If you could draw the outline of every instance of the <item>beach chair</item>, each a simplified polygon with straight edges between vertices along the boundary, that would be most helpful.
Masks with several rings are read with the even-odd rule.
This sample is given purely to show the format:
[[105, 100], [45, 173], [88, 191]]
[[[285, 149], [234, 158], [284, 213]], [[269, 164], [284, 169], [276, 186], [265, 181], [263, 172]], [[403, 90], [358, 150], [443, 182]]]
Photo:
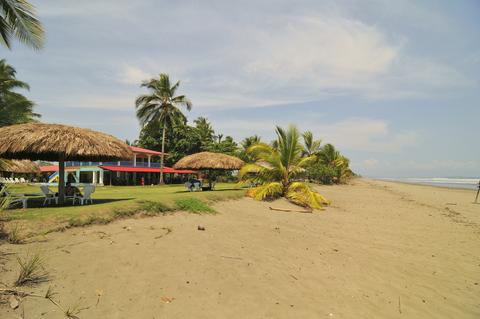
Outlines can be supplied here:
[[57, 205], [58, 203], [58, 198], [55, 193], [51, 191], [47, 185], [41, 185], [40, 188], [45, 198], [43, 205], [44, 207], [47, 202], [50, 206], [52, 200], [54, 200]]
[[80, 205], [84, 205], [84, 201], [86, 203], [88, 203], [89, 200], [91, 204], [93, 204], [93, 200], [91, 197], [91, 196], [95, 191], [95, 186], [93, 185], [87, 185], [86, 187], [85, 185], [83, 196], [80, 196], [76, 194], [73, 197], [73, 204], [75, 204], [76, 199], [78, 199], [80, 204]]

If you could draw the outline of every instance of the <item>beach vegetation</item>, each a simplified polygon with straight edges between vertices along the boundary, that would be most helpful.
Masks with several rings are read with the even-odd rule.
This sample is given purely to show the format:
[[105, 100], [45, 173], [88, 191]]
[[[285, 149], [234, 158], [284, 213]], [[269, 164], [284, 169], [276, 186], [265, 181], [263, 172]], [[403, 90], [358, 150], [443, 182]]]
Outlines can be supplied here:
[[304, 148], [300, 141], [300, 133], [296, 127], [292, 125], [287, 129], [276, 126], [277, 139], [273, 145], [262, 143], [255, 144], [248, 149], [248, 154], [255, 159], [253, 163], [249, 163], [243, 166], [239, 173], [239, 177], [245, 182], [251, 185], [259, 185], [248, 189], [247, 195], [258, 200], [269, 200], [283, 197], [295, 204], [311, 208], [320, 209], [329, 203], [323, 196], [316, 192], [307, 184], [301, 181], [301, 177], [307, 167], [313, 162], [317, 161], [316, 155], [303, 156]]
[[182, 198], [176, 200], [175, 203], [179, 210], [185, 211], [193, 213], [216, 213], [214, 209], [204, 202], [196, 198]]
[[15, 286], [22, 286], [36, 284], [44, 282], [48, 280], [49, 274], [46, 270], [44, 266], [44, 261], [38, 252], [24, 257], [17, 257], [17, 261], [20, 267], [19, 272], [17, 278], [15, 282]]

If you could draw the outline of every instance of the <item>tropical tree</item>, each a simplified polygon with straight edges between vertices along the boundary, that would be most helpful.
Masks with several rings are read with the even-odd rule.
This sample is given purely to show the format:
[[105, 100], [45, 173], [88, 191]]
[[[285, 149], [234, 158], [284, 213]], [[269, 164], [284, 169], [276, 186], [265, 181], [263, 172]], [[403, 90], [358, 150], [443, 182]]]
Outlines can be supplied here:
[[243, 139], [240, 143], [239, 156], [243, 161], [249, 163], [254, 161], [254, 158], [248, 154], [248, 149], [252, 146], [261, 143], [261, 137], [257, 135], [252, 135], [254, 136], [247, 137]]
[[0, 62], [0, 127], [10, 125], [34, 121], [40, 117], [40, 115], [33, 112], [34, 103], [26, 98], [26, 97], [14, 91], [18, 89], [29, 89], [28, 84], [17, 79], [16, 76], [16, 71], [12, 66], [8, 65], [3, 58]]
[[277, 137], [276, 141], [277, 149], [265, 143], [259, 143], [252, 146], [248, 149], [248, 153], [255, 157], [255, 162], [244, 165], [240, 171], [239, 176], [243, 181], [260, 185], [249, 190], [246, 194], [258, 200], [272, 199], [280, 197], [284, 197], [295, 204], [307, 207], [321, 209], [323, 204], [328, 204], [328, 201], [321, 195], [314, 191], [306, 184], [298, 180], [298, 176], [304, 171], [306, 167], [316, 160], [315, 156], [302, 157], [303, 147], [300, 142], [300, 134], [298, 130], [295, 126], [290, 126], [287, 131], [277, 125], [276, 130]]
[[[192, 103], [187, 99], [185, 95], [180, 95], [176, 96], [176, 92], [181, 83], [178, 81], [172, 86], [168, 74], [161, 73], [158, 78], [153, 78], [142, 83], [141, 87], [146, 87], [150, 92], [150, 94], [141, 95], [136, 100], [136, 113], [138, 118], [143, 126], [152, 122], [157, 122], [161, 124], [162, 128], [162, 142], [161, 169], [164, 165], [165, 137], [167, 128], [171, 128], [180, 125], [185, 125], [187, 119], [180, 109], [183, 105], [189, 112], [192, 107]], [[163, 169], [160, 174], [160, 184], [163, 184]]]
[[196, 128], [200, 136], [201, 141], [202, 143], [202, 147], [208, 147], [206, 146], [213, 142], [215, 133], [213, 128], [211, 124], [206, 117], [200, 117], [196, 119], [195, 118], [194, 123]]
[[44, 31], [42, 25], [38, 19], [37, 19], [34, 7], [27, 0], [0, 0], [0, 42], [10, 50], [12, 38], [16, 38], [21, 42], [37, 50], [43, 48], [44, 38]]
[[304, 146], [303, 155], [308, 156], [315, 155], [319, 153], [321, 149], [321, 140], [315, 140], [311, 131], [307, 131], [302, 134], [302, 135], [304, 143], [303, 148]]

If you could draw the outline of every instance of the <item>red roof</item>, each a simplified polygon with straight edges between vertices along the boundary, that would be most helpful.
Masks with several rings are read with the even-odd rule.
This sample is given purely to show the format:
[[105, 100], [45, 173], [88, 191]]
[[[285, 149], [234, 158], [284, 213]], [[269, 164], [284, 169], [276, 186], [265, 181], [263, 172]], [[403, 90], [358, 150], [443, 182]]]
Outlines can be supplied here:
[[131, 150], [135, 153], [139, 153], [151, 155], [160, 155], [163, 153], [155, 151], [142, 148], [134, 146], [130, 146]]
[[[160, 168], [138, 167], [134, 167], [114, 166], [98, 166], [103, 169], [112, 171], [121, 172], [144, 172], [158, 173], [162, 170]], [[164, 167], [163, 170], [164, 173], [176, 173], [183, 174], [196, 173], [195, 171], [189, 170], [178, 170], [168, 167]]]

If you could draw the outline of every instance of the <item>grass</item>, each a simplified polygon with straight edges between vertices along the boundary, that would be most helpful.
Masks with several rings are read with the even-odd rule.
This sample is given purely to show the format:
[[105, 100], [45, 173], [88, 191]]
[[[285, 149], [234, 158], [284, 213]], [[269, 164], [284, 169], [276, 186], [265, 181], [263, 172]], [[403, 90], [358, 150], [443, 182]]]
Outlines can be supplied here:
[[18, 257], [17, 258], [20, 268], [18, 276], [15, 282], [15, 286], [19, 286], [30, 285], [44, 282], [48, 280], [48, 273], [45, 269], [43, 265], [43, 260], [38, 253], [33, 255], [28, 255], [24, 258]]
[[195, 213], [216, 213], [214, 209], [213, 209], [205, 203], [197, 198], [180, 198], [182, 199], [177, 199], [175, 202], [176, 206], [181, 210], [190, 212]]
[[[93, 195], [94, 204], [58, 207], [54, 206], [42, 207], [43, 202], [41, 198], [29, 201], [29, 209], [11, 209], [4, 212], [0, 219], [8, 223], [17, 223], [21, 225], [23, 238], [27, 238], [33, 236], [61, 230], [71, 227], [87, 226], [93, 224], [105, 224], [120, 218], [127, 218], [139, 215], [148, 216], [164, 215], [177, 210], [183, 210], [195, 213], [215, 213], [209, 204], [213, 202], [240, 198], [244, 196], [245, 191], [234, 184], [217, 184], [216, 191], [208, 192], [187, 192], [183, 185], [142, 186], [112, 186], [98, 187]], [[39, 186], [27, 185], [12, 185], [9, 191], [15, 193], [39, 193]]]
[[12, 244], [21, 244], [23, 243], [23, 239], [21, 235], [21, 228], [19, 224], [18, 223], [14, 223], [10, 230], [7, 233], [7, 241]]

